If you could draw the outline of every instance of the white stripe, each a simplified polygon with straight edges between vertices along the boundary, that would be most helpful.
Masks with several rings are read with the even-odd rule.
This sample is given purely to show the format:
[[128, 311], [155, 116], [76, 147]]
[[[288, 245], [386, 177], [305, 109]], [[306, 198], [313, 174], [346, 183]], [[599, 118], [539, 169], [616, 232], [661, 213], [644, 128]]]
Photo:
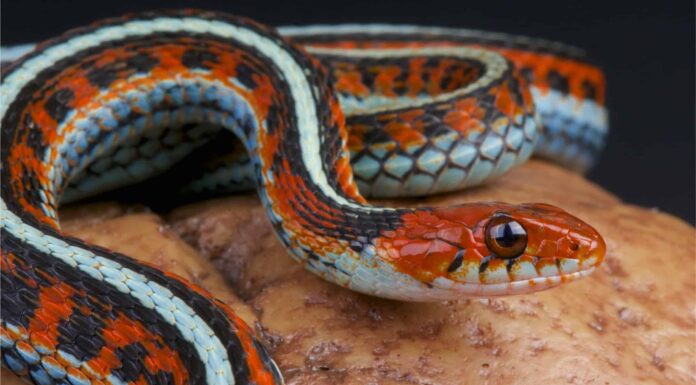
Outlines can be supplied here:
[[8, 107], [26, 85], [34, 79], [37, 74], [53, 65], [56, 61], [69, 57], [82, 50], [97, 46], [106, 42], [122, 39], [126, 37], [147, 35], [162, 32], [178, 32], [209, 33], [225, 38], [232, 39], [253, 47], [271, 60], [280, 70], [290, 90], [294, 103], [296, 119], [300, 136], [301, 155], [306, 168], [312, 180], [325, 195], [339, 204], [360, 209], [365, 207], [349, 201], [340, 195], [329, 185], [327, 176], [324, 171], [320, 154], [319, 125], [314, 96], [303, 69], [283, 47], [251, 30], [219, 21], [204, 20], [192, 17], [179, 18], [163, 17], [151, 20], [133, 20], [120, 25], [104, 27], [89, 34], [75, 37], [58, 45], [48, 48], [39, 55], [24, 62], [22, 67], [3, 80], [3, 85], [0, 91], [0, 120], [4, 117]]
[[0, 47], [0, 62], [6, 62], [13, 61], [34, 49], [35, 44], [31, 43], [29, 44], [18, 45], [12, 46]]
[[[25, 223], [6, 207], [4, 200], [0, 199], [0, 221], [4, 230], [40, 251], [56, 258], [137, 299], [143, 306], [153, 309], [169, 323], [177, 328], [185, 339], [190, 342], [199, 353], [212, 352], [212, 354], [201, 354], [201, 358], [206, 368], [206, 378], [208, 384], [230, 385], [235, 383], [226, 349], [210, 327], [182, 300], [177, 297], [168, 289], [148, 279], [144, 276], [122, 266], [116, 262], [97, 255], [88, 250], [71, 245], [59, 239], [45, 234], [39, 230]], [[145, 286], [150, 291], [144, 292]], [[218, 356], [217, 360], [210, 359]], [[220, 366], [220, 361], [225, 364]]]
[[468, 29], [409, 25], [381, 24], [343, 24], [339, 25], [282, 26], [277, 29], [282, 35], [292, 37], [317, 35], [315, 36], [330, 35], [336, 36], [354, 34], [363, 34], [380, 36], [384, 34], [407, 35], [425, 35], [448, 36], [464, 38], [496, 40], [503, 42], [549, 49], [566, 53], [577, 56], [584, 56], [585, 52], [580, 48], [548, 40], [517, 35]]
[[[292, 37], [302, 36], [323, 35], [367, 34], [376, 35], [388, 33], [405, 35], [416, 34], [425, 34], [458, 37], [462, 38], [485, 39], [497, 40], [525, 45], [532, 45], [559, 51], [565, 51], [571, 54], [579, 56], [585, 55], [585, 51], [580, 48], [574, 46], [542, 39], [510, 34], [468, 29], [426, 26], [383, 24], [343, 24], [339, 25], [283, 26], [276, 28], [281, 35]], [[25, 44], [16, 46], [0, 47], [0, 58], [4, 61], [14, 60], [33, 49], [36, 44]]]

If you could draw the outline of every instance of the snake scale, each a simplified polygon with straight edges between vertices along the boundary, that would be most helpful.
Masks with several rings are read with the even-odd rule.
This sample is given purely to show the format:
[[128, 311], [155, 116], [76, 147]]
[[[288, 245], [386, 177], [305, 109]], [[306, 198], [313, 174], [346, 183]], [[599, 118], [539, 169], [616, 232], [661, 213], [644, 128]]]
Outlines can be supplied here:
[[293, 258], [324, 279], [361, 293], [406, 301], [431, 301], [528, 293], [586, 276], [602, 262], [606, 245], [595, 229], [565, 211], [546, 204], [473, 203], [443, 208], [394, 208], [369, 205], [363, 196], [423, 195], [476, 185], [500, 175], [535, 154], [583, 171], [592, 164], [607, 132], [603, 74], [576, 49], [534, 39], [474, 31], [408, 26], [368, 25], [285, 27], [276, 31], [247, 19], [205, 11], [188, 10], [138, 14], [102, 21], [49, 40], [2, 69], [1, 133], [2, 305], [0, 336], [3, 365], [37, 384], [282, 384], [279, 370], [253, 332], [229, 307], [192, 283], [124, 255], [89, 244], [61, 232], [57, 217], [57, 204], [150, 178], [181, 162], [225, 131], [233, 133], [242, 145], [224, 141], [228, 154], [211, 154], [215, 167], [200, 167], [181, 182], [189, 192], [217, 189], [225, 191], [254, 184], [276, 233]]

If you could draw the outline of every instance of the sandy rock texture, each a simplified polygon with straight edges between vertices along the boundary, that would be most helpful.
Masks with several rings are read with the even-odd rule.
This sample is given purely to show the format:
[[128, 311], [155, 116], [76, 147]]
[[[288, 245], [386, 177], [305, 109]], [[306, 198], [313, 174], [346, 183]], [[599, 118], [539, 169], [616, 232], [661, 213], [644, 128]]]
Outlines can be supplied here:
[[[533, 161], [488, 185], [467, 191], [418, 200], [391, 202], [403, 205], [447, 205], [479, 200], [498, 200], [512, 202], [544, 202], [560, 206], [595, 226], [604, 236], [609, 250], [603, 267], [589, 277], [542, 293], [491, 300], [465, 300], [430, 304], [389, 301], [357, 294], [320, 280], [291, 260], [277, 241], [255, 194], [248, 194], [185, 206], [159, 217], [143, 207], [124, 207], [114, 203], [94, 204], [65, 209], [60, 213], [64, 228], [72, 234], [156, 264], [196, 282], [231, 304], [261, 334], [289, 384], [601, 384], [693, 384], [696, 380], [696, 232], [689, 224], [656, 210], [630, 206], [577, 175], [545, 163]], [[17, 380], [5, 371], [2, 383], [13, 384]]]

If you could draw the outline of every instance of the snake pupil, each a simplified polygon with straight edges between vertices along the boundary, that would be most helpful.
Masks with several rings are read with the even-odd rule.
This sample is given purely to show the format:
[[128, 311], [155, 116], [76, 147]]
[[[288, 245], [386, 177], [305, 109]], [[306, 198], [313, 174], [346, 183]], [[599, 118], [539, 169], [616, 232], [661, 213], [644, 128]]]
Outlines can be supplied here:
[[[511, 222], [500, 226], [495, 227], [496, 234], [495, 235], [496, 242], [501, 246], [506, 248], [513, 247], [519, 240], [519, 239], [525, 235], [520, 225], [515, 222]], [[513, 224], [518, 225], [514, 226]]]
[[492, 219], [489, 223], [486, 232], [486, 244], [493, 253], [502, 258], [513, 258], [517, 257], [523, 253], [527, 244], [527, 233], [520, 223], [505, 215], [501, 215]]

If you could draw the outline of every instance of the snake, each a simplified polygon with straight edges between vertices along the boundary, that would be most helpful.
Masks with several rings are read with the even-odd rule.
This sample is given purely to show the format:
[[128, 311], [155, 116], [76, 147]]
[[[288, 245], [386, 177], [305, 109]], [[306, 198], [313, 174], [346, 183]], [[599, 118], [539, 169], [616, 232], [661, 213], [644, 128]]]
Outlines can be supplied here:
[[[37, 45], [18, 59], [3, 65], [1, 86], [1, 275], [2, 279], [0, 345], [3, 366], [37, 384], [281, 384], [284, 378], [261, 339], [230, 307], [199, 286], [134, 258], [88, 243], [61, 231], [56, 211], [60, 203], [156, 177], [171, 169], [193, 169], [177, 181], [190, 193], [255, 186], [274, 231], [291, 256], [311, 272], [342, 287], [368, 295], [403, 301], [441, 301], [531, 293], [584, 277], [601, 265], [607, 246], [595, 228], [560, 208], [541, 203], [474, 202], [445, 207], [401, 208], [367, 203], [366, 197], [421, 196], [473, 186], [492, 180], [527, 160], [533, 154], [582, 172], [592, 165], [608, 131], [603, 73], [578, 49], [538, 39], [452, 28], [384, 25], [314, 25], [274, 29], [242, 17], [201, 10], [177, 10], [135, 14], [96, 22]], [[193, 156], [200, 152], [211, 154], [209, 163]], [[228, 152], [208, 150], [212, 143]]]

